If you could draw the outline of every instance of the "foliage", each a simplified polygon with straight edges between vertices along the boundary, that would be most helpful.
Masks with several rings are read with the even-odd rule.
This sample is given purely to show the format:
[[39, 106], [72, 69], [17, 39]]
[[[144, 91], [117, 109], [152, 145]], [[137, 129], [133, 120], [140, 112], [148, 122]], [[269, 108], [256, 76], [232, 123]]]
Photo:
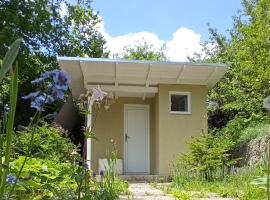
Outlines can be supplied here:
[[269, 126], [269, 116], [266, 116], [258, 114], [253, 114], [248, 118], [246, 118], [240, 115], [236, 115], [235, 117], [226, 124], [226, 126], [221, 129], [216, 129], [213, 131], [215, 135], [225, 136], [230, 138], [234, 141], [235, 145], [246, 143], [256, 138], [265, 136], [267, 134], [267, 130]]
[[[269, 117], [265, 117], [253, 118], [252, 120], [252, 117], [248, 119], [244, 119], [244, 126], [240, 129], [235, 131], [233, 135], [236, 135], [236, 143], [240, 144], [241, 143], [246, 143], [252, 140], [257, 138], [264, 137], [267, 133], [268, 129], [270, 126], [270, 121]], [[229, 126], [228, 125], [225, 129], [225, 131], [229, 131], [230, 129], [232, 132], [232, 128]], [[234, 120], [229, 121], [229, 125], [231, 125]]]
[[189, 166], [185, 165], [183, 159], [179, 158], [174, 162], [173, 169], [171, 173], [172, 177], [172, 181], [175, 186], [178, 187], [183, 185], [187, 182], [196, 177], [195, 175], [196, 174], [191, 172]]
[[129, 194], [128, 187], [128, 183], [125, 181], [120, 180], [117, 176], [116, 165], [117, 158], [117, 154], [116, 145], [114, 141], [112, 141], [113, 149], [107, 156], [107, 160], [108, 166], [106, 167], [105, 174], [102, 184], [101, 183], [102, 188], [105, 188], [106, 192], [104, 192], [104, 199], [118, 199], [119, 194], [122, 193]]
[[[229, 152], [234, 143], [230, 139], [222, 137], [215, 136], [210, 133], [206, 133], [202, 132], [201, 136], [194, 138], [188, 142], [189, 151], [185, 154], [180, 155], [180, 161], [176, 161], [181, 163], [183, 163], [184, 167], [189, 169], [191, 173], [196, 174], [209, 181], [213, 180], [215, 178], [224, 177], [227, 169], [229, 167], [235, 163], [235, 160], [231, 160]], [[179, 164], [177, 164], [175, 172], [174, 170], [174, 175], [180, 177], [183, 175], [180, 169], [178, 168]]]
[[269, 29], [270, 19], [270, 0], [243, 0], [243, 9], [233, 18], [234, 22], [233, 26], [229, 31], [229, 38], [218, 33], [218, 31], [212, 28], [208, 28], [211, 35], [210, 40], [204, 46], [206, 57], [195, 57], [194, 61], [198, 61], [218, 63], [225, 63], [230, 64], [230, 68], [223, 79], [209, 92], [209, 100], [217, 103], [216, 108], [210, 112], [209, 118], [210, 126], [220, 128], [224, 126], [229, 120], [233, 119], [236, 115], [241, 116], [247, 119], [254, 113], [259, 114], [264, 112], [262, 107], [264, 98], [270, 94], [270, 59], [269, 55], [270, 39]]
[[184, 191], [188, 192], [193, 191], [198, 191], [202, 196], [207, 197], [209, 192], [213, 192], [216, 193], [222, 197], [226, 197], [237, 198], [241, 200], [258, 200], [265, 199], [266, 197], [264, 190], [255, 185], [250, 184], [254, 177], [258, 176], [263, 174], [263, 169], [259, 166], [255, 166], [251, 167], [247, 167], [240, 169], [237, 174], [233, 175], [227, 175], [225, 179], [221, 180], [216, 180], [212, 182], [208, 182], [197, 178], [191, 179], [183, 185], [177, 186], [174, 181], [172, 187], [175, 192], [171, 194], [177, 194], [177, 191], [183, 192]]
[[184, 200], [191, 200], [192, 198], [192, 196], [189, 192], [180, 190], [173, 188], [171, 188], [167, 190], [168, 193], [173, 195], [173, 196], [177, 198], [175, 199]]
[[119, 179], [115, 173], [115, 154], [113, 151], [108, 157], [109, 167], [100, 179], [91, 175], [91, 172], [84, 166], [79, 166], [78, 164], [81, 160], [80, 156], [76, 153], [77, 147], [66, 138], [63, 130], [56, 126], [51, 126], [47, 124], [42, 125], [27, 131], [21, 131], [18, 135], [15, 148], [13, 148], [13, 160], [10, 165], [10, 169], [9, 173], [12, 175], [17, 175], [21, 169], [21, 167], [25, 160], [25, 151], [27, 151], [29, 141], [33, 131], [35, 131], [33, 140], [33, 144], [30, 149], [31, 156], [24, 165], [23, 169], [19, 177], [18, 181], [11, 198], [20, 199], [71, 199], [91, 199], [95, 200], [118, 199], [119, 194], [124, 193], [128, 194], [128, 183]]
[[[19, 199], [61, 199], [62, 194], [60, 193], [66, 192], [64, 199], [71, 199], [76, 198], [76, 192], [77, 186], [75, 180], [71, 178], [76, 172], [76, 170], [79, 166], [66, 161], [64, 162], [57, 161], [56, 159], [52, 160], [45, 158], [37, 158], [31, 157], [26, 163], [21, 174], [21, 177], [15, 190], [15, 192], [12, 197]], [[19, 172], [21, 166], [24, 161], [24, 156], [20, 156], [11, 163], [11, 173], [16, 174]], [[68, 198], [69, 196], [73, 198]]]
[[244, 129], [240, 135], [241, 135], [238, 141], [238, 143], [246, 143], [254, 139], [264, 137], [267, 133], [267, 132], [270, 127], [269, 121], [264, 121], [266, 122], [259, 122], [255, 124], [250, 125]]
[[102, 200], [108, 200], [106, 199], [114, 200], [118, 199], [120, 194], [124, 193], [122, 194], [130, 195], [128, 189], [128, 184], [127, 182], [122, 180], [117, 176], [115, 167], [116, 165], [116, 151], [114, 150], [108, 155], [107, 159], [108, 165], [104, 173], [102, 170], [98, 178], [94, 173], [93, 177], [90, 177], [90, 181], [88, 183], [86, 182], [87, 187], [82, 187], [81, 191], [85, 194], [84, 195], [82, 199], [89, 200], [87, 199]]
[[30, 150], [30, 154], [36, 157], [42, 158], [50, 160], [55, 160], [60, 162], [64, 162], [68, 161], [73, 162], [80, 159], [80, 157], [77, 153], [77, 147], [71, 142], [69, 138], [67, 138], [67, 133], [60, 127], [56, 125], [49, 125], [45, 123], [35, 128], [28, 128], [28, 130], [19, 132], [17, 136], [17, 140], [14, 145], [13, 150], [15, 154], [20, 154], [24, 155], [27, 150], [28, 143], [31, 138], [32, 132], [34, 132], [33, 143]]
[[[44, 0], [35, 0], [31, 1], [25, 0], [4, 0], [0, 2], [0, 57], [3, 57], [9, 45], [18, 38], [22, 38], [22, 46], [19, 53], [18, 61], [20, 66], [19, 83], [19, 96], [33, 91], [34, 87], [29, 82], [37, 77], [46, 70], [54, 69], [58, 67], [56, 60], [56, 55], [65, 56], [80, 56], [99, 57], [108, 56], [104, 49], [105, 41], [102, 36], [97, 30], [100, 21], [97, 14], [92, 9], [90, 1], [79, 1], [74, 5], [65, 0], [50, 1]], [[26, 125], [29, 118], [34, 113], [26, 110], [26, 103], [18, 98], [16, 121]], [[0, 94], [3, 103], [7, 102], [8, 88], [8, 80], [5, 80], [0, 86]], [[50, 109], [54, 111], [57, 109], [54, 103]]]
[[124, 47], [124, 55], [121, 57], [125, 59], [138, 60], [145, 60], [162, 61], [166, 61], [167, 59], [164, 53], [164, 47], [157, 49], [154, 48], [153, 45], [149, 45], [145, 40], [143, 44], [140, 44], [133, 46], [135, 47], [128, 46]]

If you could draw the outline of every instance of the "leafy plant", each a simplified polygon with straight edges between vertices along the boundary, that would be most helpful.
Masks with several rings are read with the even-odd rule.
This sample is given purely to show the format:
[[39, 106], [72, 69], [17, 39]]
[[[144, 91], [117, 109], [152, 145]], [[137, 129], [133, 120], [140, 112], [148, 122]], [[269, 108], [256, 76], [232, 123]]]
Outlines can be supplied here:
[[216, 134], [221, 135], [226, 135], [226, 136], [231, 138], [235, 143], [236, 144], [244, 143], [248, 142], [253, 139], [264, 136], [267, 132], [267, 128], [270, 121], [268, 116], [266, 116], [259, 114], [253, 114], [248, 118], [246, 118], [242, 116], [235, 116], [235, 118], [229, 121], [226, 126], [222, 129], [216, 131]]
[[[11, 197], [15, 198], [19, 197], [23, 199], [29, 198], [34, 199], [44, 199], [48, 198], [53, 199], [58, 199], [59, 194], [63, 191], [70, 191], [66, 194], [65, 199], [73, 199], [67, 196], [76, 197], [76, 192], [77, 186], [75, 180], [71, 178], [76, 172], [76, 170], [79, 166], [75, 163], [73, 164], [69, 162], [62, 162], [45, 158], [29, 158], [24, 167], [21, 174], [21, 177], [15, 190], [16, 191]], [[21, 166], [24, 161], [24, 156], [20, 156], [11, 163], [11, 171], [13, 174], [17, 174]]]
[[41, 158], [45, 158], [51, 160], [55, 160], [60, 162], [64, 162], [68, 161], [73, 162], [78, 161], [81, 159], [79, 154], [77, 153], [78, 149], [70, 140], [67, 136], [65, 131], [59, 126], [55, 124], [49, 125], [46, 123], [44, 123], [39, 126], [34, 128], [32, 127], [28, 128], [27, 131], [23, 131], [19, 132], [17, 136], [18, 138], [14, 145], [13, 152], [23, 156], [27, 150], [28, 143], [31, 138], [32, 134], [34, 134], [33, 140], [33, 144], [30, 150], [30, 155]]
[[[225, 177], [226, 171], [231, 165], [235, 163], [235, 160], [231, 160], [229, 152], [234, 143], [230, 139], [226, 138], [222, 138], [214, 135], [210, 133], [206, 133], [202, 132], [201, 136], [192, 139], [188, 144], [189, 148], [189, 152], [185, 154], [180, 155], [180, 161], [177, 161], [183, 163], [185, 167], [189, 169], [192, 173], [196, 173], [206, 180], [210, 181], [214, 178], [221, 177]], [[177, 175], [179, 178], [179, 171]]]
[[175, 197], [177, 198], [175, 199], [184, 200], [191, 200], [192, 198], [192, 194], [191, 196], [190, 192], [186, 191], [184, 191], [177, 189], [171, 188], [166, 191], [170, 194], [171, 194]]

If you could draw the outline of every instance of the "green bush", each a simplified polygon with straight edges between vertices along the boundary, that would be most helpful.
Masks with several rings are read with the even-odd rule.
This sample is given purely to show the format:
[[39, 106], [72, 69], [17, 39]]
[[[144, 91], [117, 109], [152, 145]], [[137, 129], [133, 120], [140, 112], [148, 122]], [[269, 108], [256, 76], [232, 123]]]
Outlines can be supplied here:
[[[80, 166], [67, 162], [62, 162], [40, 158], [30, 158], [26, 163], [21, 175], [21, 179], [18, 184], [14, 197], [18, 199], [31, 199], [35, 200], [42, 199], [61, 199], [63, 191], [65, 191], [65, 199], [72, 199], [76, 197], [76, 193], [77, 186], [76, 181], [71, 177], [76, 173], [76, 169]], [[11, 163], [11, 173], [17, 174], [24, 160], [24, 156], [20, 156], [15, 160]]]
[[77, 159], [80, 159], [80, 157], [77, 153], [77, 148], [70, 140], [66, 135], [65, 131], [60, 127], [55, 124], [53, 125], [49, 125], [44, 122], [41, 126], [37, 126], [29, 128], [25, 131], [21, 131], [18, 135], [18, 139], [15, 144], [13, 149], [16, 154], [22, 152], [27, 151], [29, 141], [30, 141], [33, 131], [34, 133], [32, 145], [30, 148], [30, 154], [35, 157], [45, 158], [51, 160], [56, 160], [60, 162], [70, 161], [73, 162]]
[[[230, 139], [223, 137], [214, 136], [213, 134], [209, 133], [203, 133], [199, 137], [193, 138], [188, 144], [189, 150], [186, 154], [181, 154], [174, 170], [173, 175], [173, 179], [177, 179], [179, 183], [183, 180], [179, 180], [186, 176], [191, 176], [200, 177], [206, 180], [210, 181], [216, 178], [222, 178], [226, 173], [227, 168], [234, 164], [236, 160], [231, 160], [229, 151], [234, 144]], [[184, 171], [187, 170], [187, 172]]]
[[16, 188], [14, 193], [11, 197], [15, 199], [31, 199], [35, 200], [44, 199], [56, 200], [60, 199], [71, 200], [76, 199], [97, 200], [118, 199], [118, 196], [122, 193], [128, 194], [128, 183], [119, 179], [116, 175], [115, 171], [116, 153], [113, 152], [108, 155], [108, 160], [109, 166], [99, 182], [85, 166], [79, 166], [78, 162], [81, 158], [76, 152], [77, 148], [69, 139], [65, 137], [65, 132], [60, 127], [44, 123], [40, 126], [37, 126], [18, 133], [15, 148], [13, 149], [15, 157], [13, 159], [10, 165], [10, 173], [14, 175], [18, 174], [25, 159], [24, 151], [27, 151], [29, 141], [31, 136], [33, 136], [33, 144], [30, 148], [31, 155], [25, 164]]
[[[41, 199], [73, 199], [76, 197], [76, 193], [78, 186], [76, 181], [73, 177], [76, 175], [78, 168], [82, 168], [76, 162], [81, 157], [76, 153], [77, 148], [69, 139], [65, 137], [64, 132], [60, 127], [55, 126], [51, 126], [45, 123], [40, 126], [27, 127], [26, 130], [18, 133], [13, 145], [13, 159], [10, 165], [10, 174], [17, 175], [22, 170], [12, 198], [17, 199], [32, 199], [36, 200]], [[30, 147], [30, 157], [25, 161], [26, 151], [27, 152]], [[31, 146], [29, 146], [29, 142], [33, 135], [33, 141]], [[26, 162], [23, 168], [20, 167]]]
[[238, 143], [246, 143], [254, 139], [263, 137], [267, 135], [267, 132], [270, 127], [270, 123], [269, 119], [264, 121], [254, 122], [252, 123], [240, 132], [240, 136], [237, 142]]
[[228, 124], [222, 129], [216, 132], [217, 135], [226, 135], [226, 136], [231, 138], [235, 143], [236, 144], [244, 143], [248, 142], [253, 139], [266, 135], [268, 129], [270, 125], [270, 119], [268, 116], [258, 115], [253, 114], [252, 116], [248, 118], [244, 118], [243, 116], [236, 116], [234, 119], [230, 120]]

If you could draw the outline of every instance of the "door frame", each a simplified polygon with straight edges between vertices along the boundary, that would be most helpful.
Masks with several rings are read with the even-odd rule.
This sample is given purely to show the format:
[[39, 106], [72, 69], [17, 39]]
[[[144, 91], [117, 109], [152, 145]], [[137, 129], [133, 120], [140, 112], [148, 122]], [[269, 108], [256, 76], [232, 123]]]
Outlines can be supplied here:
[[[148, 104], [124, 104], [124, 130], [123, 134], [124, 148], [124, 163], [123, 161], [124, 169], [124, 174], [150, 174], [150, 111], [149, 107], [150, 108]], [[141, 172], [136, 173], [128, 172], [127, 171], [127, 162], [128, 158], [127, 147], [127, 143], [125, 140], [125, 135], [127, 132], [127, 110], [130, 108], [142, 108], [147, 112], [146, 123], [146, 162], [146, 172], [141, 173]]]

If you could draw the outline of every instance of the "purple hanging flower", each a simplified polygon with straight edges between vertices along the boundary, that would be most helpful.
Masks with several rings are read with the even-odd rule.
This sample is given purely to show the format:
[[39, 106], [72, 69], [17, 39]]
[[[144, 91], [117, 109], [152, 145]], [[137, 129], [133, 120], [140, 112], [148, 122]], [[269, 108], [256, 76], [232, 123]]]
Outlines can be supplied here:
[[66, 73], [64, 71], [58, 70], [54, 70], [53, 76], [53, 80], [55, 84], [55, 86], [57, 89], [66, 91], [68, 88], [68, 84], [70, 81], [70, 76]]
[[22, 97], [22, 99], [28, 99], [37, 97], [40, 93], [39, 91], [37, 92], [30, 93], [27, 95]]
[[107, 94], [107, 93], [101, 90], [100, 86], [96, 86], [98, 87], [92, 89], [92, 94], [91, 98], [93, 98], [93, 101], [102, 101], [103, 99]]
[[45, 85], [44, 91], [46, 91], [46, 93], [38, 91], [34, 92], [22, 97], [24, 99], [31, 99], [31, 102], [30, 107], [35, 109], [39, 111], [43, 111], [43, 108], [44, 104], [50, 104], [54, 102], [55, 100], [59, 99], [63, 100], [64, 98], [65, 93], [68, 89], [68, 85], [70, 81], [70, 77], [66, 72], [56, 69], [52, 71], [47, 71], [43, 73], [40, 77], [30, 82], [34, 84], [40, 85], [39, 84], [44, 87]]
[[102, 101], [107, 94], [107, 93], [101, 90], [100, 86], [96, 86], [98, 87], [94, 87], [92, 90], [92, 94], [90, 100], [90, 106], [91, 106], [93, 105], [95, 101]]
[[8, 184], [12, 184], [16, 183], [17, 179], [16, 176], [12, 175], [13, 174], [8, 174], [6, 177], [6, 181]]
[[43, 75], [42, 73], [40, 77], [30, 82], [33, 84], [37, 84], [41, 83], [47, 79], [48, 78], [49, 78], [52, 72], [48, 71], [44, 72]]
[[62, 89], [57, 89], [57, 88], [53, 86], [52, 89], [52, 96], [59, 99], [63, 100], [64, 98], [65, 91], [61, 90]]

